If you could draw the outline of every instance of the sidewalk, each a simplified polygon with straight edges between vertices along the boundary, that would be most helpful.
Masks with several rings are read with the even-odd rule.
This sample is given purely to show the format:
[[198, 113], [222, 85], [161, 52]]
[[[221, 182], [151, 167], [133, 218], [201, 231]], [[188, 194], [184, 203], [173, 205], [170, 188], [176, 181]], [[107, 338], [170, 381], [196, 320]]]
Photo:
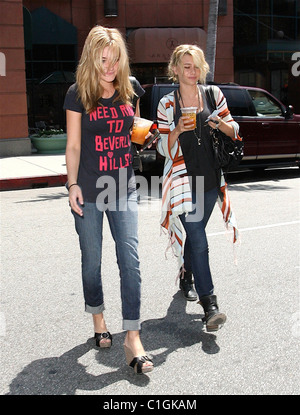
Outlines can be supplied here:
[[28, 189], [41, 187], [64, 186], [67, 180], [65, 157], [65, 154], [55, 155], [46, 155], [34, 154], [29, 156], [20, 156], [16, 157], [0, 158], [0, 191], [7, 190]]

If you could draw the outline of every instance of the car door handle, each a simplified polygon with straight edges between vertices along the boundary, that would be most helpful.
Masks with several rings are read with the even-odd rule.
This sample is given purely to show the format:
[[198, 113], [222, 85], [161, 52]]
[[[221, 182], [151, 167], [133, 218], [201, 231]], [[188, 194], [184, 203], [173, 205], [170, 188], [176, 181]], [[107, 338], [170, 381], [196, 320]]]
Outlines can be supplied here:
[[270, 128], [270, 123], [264, 123], [263, 121], [262, 126], [264, 128]]

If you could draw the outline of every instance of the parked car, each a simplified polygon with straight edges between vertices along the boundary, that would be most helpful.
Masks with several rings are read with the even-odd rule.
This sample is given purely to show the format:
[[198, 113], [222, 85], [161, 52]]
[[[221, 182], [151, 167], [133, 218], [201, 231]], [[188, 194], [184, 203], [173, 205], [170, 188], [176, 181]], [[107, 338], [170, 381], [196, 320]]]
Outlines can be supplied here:
[[[234, 119], [240, 124], [240, 133], [244, 139], [244, 157], [239, 167], [256, 168], [264, 168], [272, 166], [284, 166], [299, 165], [300, 157], [300, 115], [294, 114], [293, 107], [284, 105], [272, 95], [264, 89], [233, 84], [217, 84], [223, 92], [226, 98], [228, 106]], [[157, 105], [162, 96], [177, 88], [178, 84], [153, 84], [149, 85], [142, 85], [146, 92], [142, 98], [140, 104], [141, 116], [152, 120], [156, 120]], [[146, 169], [150, 167], [152, 163], [161, 163], [162, 159], [153, 146], [151, 149], [145, 150], [142, 161]]]

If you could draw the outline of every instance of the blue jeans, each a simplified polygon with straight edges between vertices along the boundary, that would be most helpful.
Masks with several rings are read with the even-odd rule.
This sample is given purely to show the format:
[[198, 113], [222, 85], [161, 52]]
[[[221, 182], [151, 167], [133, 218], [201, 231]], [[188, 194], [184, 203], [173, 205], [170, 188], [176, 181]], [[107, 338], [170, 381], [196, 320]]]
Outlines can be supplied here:
[[[105, 213], [107, 217], [112, 235], [115, 242], [117, 261], [120, 273], [123, 326], [124, 330], [140, 330], [140, 305], [141, 283], [138, 252], [138, 223], [137, 200], [136, 192], [132, 192], [129, 196], [127, 209], [122, 208], [118, 200], [116, 206], [102, 205], [102, 207], [98, 204], [85, 202], [83, 209], [83, 218], [73, 212], [75, 220], [75, 227], [79, 237], [81, 256], [83, 289], [85, 302], [85, 310], [90, 313], [95, 314], [101, 313], [105, 310], [101, 277], [101, 265], [103, 230], [103, 218]], [[107, 276], [112, 279], [112, 274]]]
[[[187, 221], [187, 218], [184, 214], [179, 216], [186, 233], [186, 238], [184, 248], [184, 266], [186, 271], [192, 271], [193, 273], [196, 291], [199, 297], [213, 294], [214, 288], [209, 264], [208, 245], [205, 228], [215, 205], [217, 198], [217, 190], [216, 188], [204, 193], [204, 211], [201, 220], [193, 222], [194, 221]], [[192, 192], [192, 198], [194, 204], [196, 200], [196, 194]]]

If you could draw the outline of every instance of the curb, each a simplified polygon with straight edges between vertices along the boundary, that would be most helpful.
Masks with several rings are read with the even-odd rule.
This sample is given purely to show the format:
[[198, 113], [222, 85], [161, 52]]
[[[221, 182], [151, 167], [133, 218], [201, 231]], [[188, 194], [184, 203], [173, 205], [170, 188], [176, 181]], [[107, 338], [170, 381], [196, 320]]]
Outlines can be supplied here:
[[65, 186], [67, 179], [67, 175], [61, 174], [62, 175], [48, 176], [26, 177], [22, 178], [2, 179], [0, 181], [0, 191], [17, 190], [27, 189], [42, 188], [48, 187]]

